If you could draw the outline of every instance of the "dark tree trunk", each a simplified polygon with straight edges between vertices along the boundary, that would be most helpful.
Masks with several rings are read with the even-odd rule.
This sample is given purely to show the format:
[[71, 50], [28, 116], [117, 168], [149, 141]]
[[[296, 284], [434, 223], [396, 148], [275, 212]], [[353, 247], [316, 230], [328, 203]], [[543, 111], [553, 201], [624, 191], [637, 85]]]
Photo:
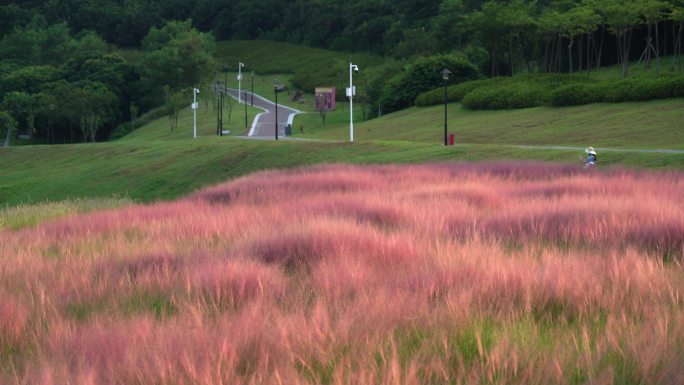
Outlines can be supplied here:
[[555, 67], [555, 72], [561, 72], [561, 53], [562, 37], [559, 35], [556, 36], [557, 41], [556, 48], [554, 63]]
[[645, 59], [646, 63], [645, 67], [646, 69], [650, 68], [651, 62], [651, 56], [652, 34], [652, 23], [648, 22], [650, 23], [647, 23], [647, 42]]
[[582, 42], [583, 40], [583, 35], [579, 35], [578, 40], [578, 72], [582, 72], [583, 68], [583, 56], [582, 58], [583, 50]]
[[545, 73], [551, 72], [549, 70], [549, 53], [551, 46], [551, 40], [547, 40], [546, 42], [544, 54], [543, 69]]
[[592, 61], [591, 51], [594, 44], [594, 33], [592, 32], [591, 34], [587, 36], [587, 42], [586, 57], [587, 67], [586, 65], [587, 72], [589, 75], [591, 69]]
[[572, 47], [574, 43], [574, 38], [570, 36], [570, 40], [568, 46], [567, 45], [568, 50], [568, 54], [569, 72], [573, 74], [572, 52]]
[[497, 40], [493, 40], [492, 44], [491, 57], [492, 64], [491, 71], [491, 76], [494, 77], [494, 76], [498, 76], [498, 67], [497, 60], [498, 42]]
[[655, 24], [655, 41], [656, 41], [655, 45], [656, 65], [656, 73], [659, 74], [661, 69], [661, 64], [659, 50], [660, 50], [659, 33], [659, 27], [657, 21]]
[[598, 48], [598, 53], [597, 53], [595, 62], [596, 64], [596, 68], [597, 68], [601, 67], [602, 61], [602, 50], [604, 45], [605, 37], [605, 24], [602, 24], [601, 27], [600, 42]]
[[511, 33], [509, 36], [509, 48], [508, 52], [509, 60], [509, 75], [512, 77], [514, 75], [513, 58], [513, 36]]

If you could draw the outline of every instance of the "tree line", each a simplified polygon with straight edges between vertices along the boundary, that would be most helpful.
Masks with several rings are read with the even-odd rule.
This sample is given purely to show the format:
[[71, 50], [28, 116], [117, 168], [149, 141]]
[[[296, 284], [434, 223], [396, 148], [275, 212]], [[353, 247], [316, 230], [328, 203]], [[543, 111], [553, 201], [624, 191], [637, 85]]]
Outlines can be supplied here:
[[[389, 85], [381, 84], [391, 77], [399, 79], [424, 58], [456, 54], [470, 63], [482, 74], [492, 77], [526, 72], [567, 73], [590, 70], [609, 64], [621, 63], [623, 77], [628, 77], [628, 61], [639, 59], [658, 70], [681, 70], [682, 36], [684, 32], [684, 0], [313, 0], [46, 0], [6, 1], [0, 7], [0, 108], [12, 119], [19, 133], [38, 136], [49, 143], [107, 139], [117, 125], [163, 103], [173, 106], [193, 87], [216, 70], [212, 57], [215, 39], [266, 39], [284, 41], [337, 50], [371, 53], [396, 59], [393, 64], [369, 71], [369, 86], [375, 86], [366, 99], [380, 111], [405, 106], [410, 94], [400, 101], [389, 96], [405, 94], [399, 80]], [[114, 47], [136, 47], [142, 51], [142, 57], [132, 62], [114, 53]], [[660, 58], [667, 55], [675, 57], [665, 69]], [[440, 81], [436, 78], [420, 86], [421, 90]], [[383, 88], [395, 89], [394, 93], [379, 94]]]
[[159, 28], [153, 26], [142, 40], [142, 56], [132, 64], [116, 53], [113, 46], [91, 31], [72, 32], [65, 21], [50, 25], [43, 15], [36, 15], [27, 25], [6, 34], [0, 42], [0, 125], [0, 138], [8, 137], [12, 129], [15, 136], [47, 143], [67, 143], [106, 140], [117, 126], [139, 116], [140, 112], [159, 106], [164, 100], [176, 110], [182, 107], [181, 97], [191, 95], [189, 90], [214, 68], [213, 51], [214, 39], [211, 34], [201, 33], [192, 27], [190, 21], [178, 22], [172, 21]]
[[285, 41], [342, 51], [367, 52], [404, 59], [419, 55], [463, 51], [491, 75], [508, 74], [535, 66], [544, 71], [573, 71], [617, 62], [624, 63], [630, 58], [638, 58], [643, 52], [646, 60], [657, 59], [664, 54], [681, 54], [684, 2], [679, 0], [373, 0], [167, 0], [162, 2], [149, 0], [50, 0], [46, 1], [16, 1], [0, 6], [0, 36], [30, 21], [35, 14], [40, 14], [52, 22], [66, 22], [74, 33], [93, 31], [109, 43], [124, 47], [141, 47], [144, 38], [152, 27], [160, 27], [170, 20], [192, 20], [193, 27], [203, 32], [211, 32], [218, 40], [235, 39], [264, 39]]

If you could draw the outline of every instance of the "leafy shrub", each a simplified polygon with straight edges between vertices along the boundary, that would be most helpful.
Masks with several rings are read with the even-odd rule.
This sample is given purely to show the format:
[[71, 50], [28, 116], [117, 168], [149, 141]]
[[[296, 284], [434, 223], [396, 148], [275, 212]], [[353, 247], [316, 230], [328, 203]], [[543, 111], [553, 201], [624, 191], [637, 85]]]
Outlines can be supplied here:
[[437, 55], [418, 59], [401, 73], [388, 81], [380, 98], [380, 104], [384, 112], [396, 111], [411, 106], [418, 95], [422, 92], [436, 88], [443, 84], [442, 71], [445, 67], [451, 71], [450, 80], [457, 83], [478, 78], [480, 74], [477, 68], [464, 57], [460, 55]]
[[489, 109], [493, 110], [500, 109], [510, 109], [532, 107], [542, 105], [546, 103], [548, 97], [545, 88], [539, 84], [520, 82], [514, 82], [506, 84], [480, 87], [466, 94], [462, 101], [463, 105], [472, 109]]
[[678, 75], [662, 75], [657, 77], [647, 77], [613, 80], [600, 83], [605, 90], [605, 94], [604, 101], [614, 103], [632, 101], [642, 101], [674, 97], [684, 96], [684, 76]]
[[[460, 102], [466, 94], [482, 86], [492, 84], [499, 82], [505, 78], [492, 78], [488, 79], [467, 81], [447, 87], [447, 98], [448, 102]], [[443, 103], [444, 97], [443, 88], [436, 88], [436, 89], [422, 93], [416, 97], [415, 105], [419, 106], [429, 106]]]
[[550, 99], [551, 105], [556, 107], [563, 106], [581, 105], [602, 102], [604, 93], [602, 87], [585, 84], [573, 84], [560, 87], [551, 92]]

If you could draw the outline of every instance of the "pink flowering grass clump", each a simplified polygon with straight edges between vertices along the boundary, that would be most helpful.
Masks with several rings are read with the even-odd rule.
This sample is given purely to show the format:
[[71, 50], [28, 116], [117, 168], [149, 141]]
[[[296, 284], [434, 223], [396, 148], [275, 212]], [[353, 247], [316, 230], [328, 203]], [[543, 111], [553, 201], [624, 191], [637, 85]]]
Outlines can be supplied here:
[[0, 384], [255, 384], [648, 383], [684, 383], [684, 305], [680, 296], [684, 285], [684, 180], [682, 173], [617, 170], [587, 172], [568, 165], [503, 163], [372, 166], [331, 165], [256, 174], [204, 189], [178, 201], [145, 206], [135, 205], [51, 221], [29, 229], [0, 231]]

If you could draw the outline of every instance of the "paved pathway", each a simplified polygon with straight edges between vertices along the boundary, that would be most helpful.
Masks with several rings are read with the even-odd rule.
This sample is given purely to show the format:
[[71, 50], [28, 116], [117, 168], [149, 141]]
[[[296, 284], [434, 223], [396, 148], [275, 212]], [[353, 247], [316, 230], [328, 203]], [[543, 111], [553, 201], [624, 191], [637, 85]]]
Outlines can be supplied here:
[[[254, 106], [265, 111], [256, 116], [247, 137], [258, 139], [275, 139], [275, 103], [261, 96], [254, 94]], [[302, 113], [301, 111], [278, 104], [278, 133], [279, 139], [291, 139], [285, 137], [285, 126], [292, 123], [295, 115]], [[233, 98], [238, 99], [238, 89], [228, 89], [228, 94]], [[251, 103], [251, 92], [246, 92], [247, 97], [247, 101]], [[240, 99], [244, 98], [245, 92], [243, 91]]]
[[[606, 148], [602, 148], [596, 147], [595, 150], [600, 153], [600, 152], [635, 153], [652, 153], [675, 154], [684, 154], [684, 150], [658, 149], [624, 149]], [[586, 147], [551, 146], [529, 145], [505, 145], [508, 147], [527, 149], [552, 150], [573, 150], [584, 151]]]

